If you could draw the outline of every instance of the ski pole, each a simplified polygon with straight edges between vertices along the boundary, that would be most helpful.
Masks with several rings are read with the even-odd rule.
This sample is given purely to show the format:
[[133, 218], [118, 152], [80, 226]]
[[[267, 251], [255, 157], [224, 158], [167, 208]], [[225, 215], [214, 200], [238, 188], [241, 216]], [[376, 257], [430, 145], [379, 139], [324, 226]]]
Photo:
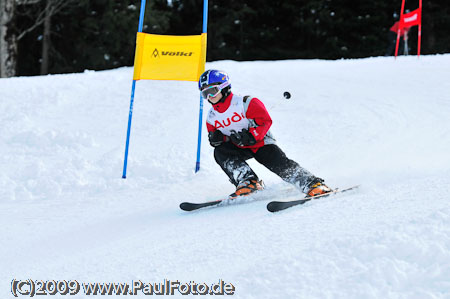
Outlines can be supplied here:
[[[290, 99], [291, 97], [291, 96], [290, 92], [286, 91], [283, 93], [283, 97], [286, 99]], [[273, 105], [272, 106], [269, 110], [272, 110], [282, 103], [284, 101], [279, 101], [281, 102], [276, 103]]]

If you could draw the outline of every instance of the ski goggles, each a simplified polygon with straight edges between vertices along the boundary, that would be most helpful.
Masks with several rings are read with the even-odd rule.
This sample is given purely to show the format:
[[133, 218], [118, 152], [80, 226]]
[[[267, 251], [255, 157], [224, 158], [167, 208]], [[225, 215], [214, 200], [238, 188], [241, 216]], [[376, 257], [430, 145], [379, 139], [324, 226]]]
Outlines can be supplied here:
[[230, 83], [229, 82], [225, 82], [219, 85], [212, 85], [205, 88], [201, 90], [201, 94], [204, 99], [207, 99], [211, 97], [211, 98], [216, 96], [220, 93], [222, 89], [230, 85]]

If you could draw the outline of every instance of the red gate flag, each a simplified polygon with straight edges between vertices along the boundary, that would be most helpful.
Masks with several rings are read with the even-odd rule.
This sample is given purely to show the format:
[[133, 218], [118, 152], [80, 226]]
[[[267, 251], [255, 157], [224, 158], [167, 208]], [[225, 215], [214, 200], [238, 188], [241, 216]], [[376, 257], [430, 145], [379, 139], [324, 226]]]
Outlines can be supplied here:
[[402, 28], [415, 26], [421, 24], [421, 9], [419, 8], [409, 13], [403, 15], [400, 23], [400, 27]]

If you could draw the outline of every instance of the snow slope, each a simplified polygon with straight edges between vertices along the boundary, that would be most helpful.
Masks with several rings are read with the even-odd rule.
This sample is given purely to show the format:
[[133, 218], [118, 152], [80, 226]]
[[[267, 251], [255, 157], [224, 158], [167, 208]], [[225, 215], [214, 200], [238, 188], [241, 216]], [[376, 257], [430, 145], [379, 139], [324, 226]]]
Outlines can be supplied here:
[[[333, 186], [363, 185], [357, 192], [313, 202], [275, 214], [267, 213], [265, 206], [272, 196], [281, 192], [286, 199], [298, 197], [289, 185], [253, 161], [251, 165], [268, 186], [265, 196], [251, 203], [188, 213], [178, 210], [179, 202], [217, 199], [232, 192], [233, 187], [215, 163], [204, 128], [200, 173], [193, 174], [196, 156], [199, 96], [194, 82], [138, 81], [136, 90], [127, 179], [121, 179], [132, 73], [131, 68], [76, 74], [0, 79], [0, 298], [11, 298], [11, 280], [76, 280], [80, 282], [163, 282], [165, 278], [174, 281], [214, 284], [221, 280], [234, 285], [236, 298], [450, 298], [450, 55], [433, 56], [365, 59], [332, 61], [306, 60], [247, 62], [221, 61], [207, 64], [207, 68], [220, 68], [230, 73], [234, 93], [259, 97], [266, 105], [274, 121], [272, 131], [286, 154]], [[50, 298], [85, 297], [81, 289], [77, 296], [57, 295]], [[286, 101], [281, 95], [288, 89], [293, 97]]]

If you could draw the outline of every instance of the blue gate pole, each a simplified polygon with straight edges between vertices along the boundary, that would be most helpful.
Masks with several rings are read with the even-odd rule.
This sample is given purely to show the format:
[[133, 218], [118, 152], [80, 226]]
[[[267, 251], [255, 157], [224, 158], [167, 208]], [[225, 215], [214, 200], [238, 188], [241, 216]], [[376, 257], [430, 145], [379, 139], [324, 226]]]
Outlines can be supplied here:
[[204, 0], [203, 15], [203, 29], [202, 33], [207, 33], [207, 29], [208, 15], [208, 0]]
[[[128, 122], [127, 135], [125, 149], [125, 155], [124, 160], [123, 173], [122, 178], [126, 180], [127, 163], [128, 157], [128, 153], [130, 136], [131, 128], [132, 116], [134, 100], [136, 82], [137, 81], [133, 79], [132, 84], [131, 97], [130, 102], [129, 115]], [[142, 32], [144, 19], [145, 12], [146, 0], [141, 0], [141, 5], [139, 23], [138, 32]]]
[[[197, 173], [200, 169], [200, 164], [201, 144], [202, 125], [203, 106], [203, 99], [200, 93], [200, 102], [199, 119], [198, 140], [197, 153], [197, 157], [195, 169], [195, 173]], [[203, 15], [203, 29], [202, 33], [207, 33], [208, 10], [208, 0], [204, 0]]]
[[201, 145], [201, 138], [202, 130], [203, 116], [202, 118], [203, 110], [203, 99], [201, 95], [200, 96], [200, 101], [199, 120], [198, 138], [197, 153], [197, 158], [196, 162], [195, 173], [197, 173], [200, 169], [200, 163]]

